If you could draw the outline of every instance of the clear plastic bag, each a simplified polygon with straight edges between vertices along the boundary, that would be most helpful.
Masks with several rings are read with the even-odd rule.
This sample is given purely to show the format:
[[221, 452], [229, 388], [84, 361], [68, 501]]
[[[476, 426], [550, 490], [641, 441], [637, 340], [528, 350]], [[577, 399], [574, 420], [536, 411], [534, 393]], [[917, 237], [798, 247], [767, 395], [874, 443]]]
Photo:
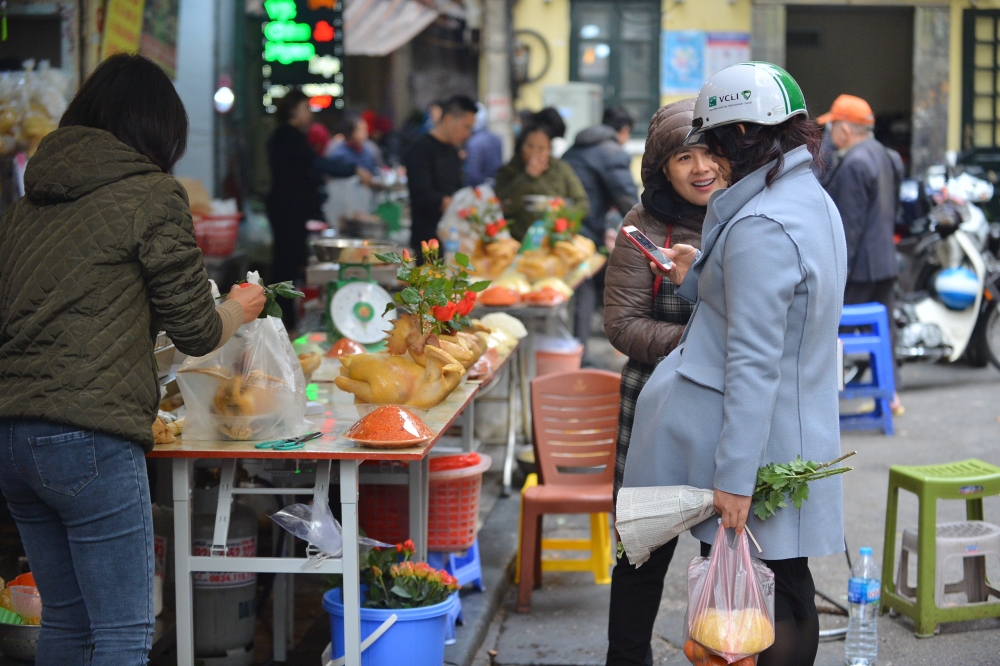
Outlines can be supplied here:
[[268, 440], [295, 437], [307, 433], [310, 425], [305, 418], [306, 403], [304, 374], [281, 320], [275, 317], [266, 317], [241, 326], [230, 340], [221, 348], [203, 357], [188, 357], [180, 367], [177, 378], [186, 408], [184, 438], [197, 440]]
[[721, 522], [709, 557], [694, 558], [688, 568], [688, 607], [686, 627], [690, 638], [710, 653], [720, 656], [730, 664], [759, 653], [774, 643], [774, 573], [759, 560], [751, 556], [746, 531], [738, 535], [733, 531], [724, 529]]
[[470, 256], [474, 254], [479, 235], [472, 227], [466, 219], [459, 215], [459, 211], [467, 209], [482, 207], [487, 200], [495, 196], [494, 192], [490, 186], [482, 185], [476, 187], [465, 187], [455, 192], [452, 197], [452, 201], [442, 216], [437, 227], [437, 234], [439, 238], [449, 238], [449, 229], [454, 228], [458, 231], [460, 242], [459, 251]]
[[[270, 516], [273, 521], [293, 535], [309, 543], [319, 551], [318, 555], [325, 557], [341, 557], [343, 549], [342, 530], [340, 523], [333, 516], [327, 501], [323, 500], [312, 504], [293, 504]], [[362, 554], [374, 547], [393, 547], [392, 545], [363, 537], [359, 537]]]

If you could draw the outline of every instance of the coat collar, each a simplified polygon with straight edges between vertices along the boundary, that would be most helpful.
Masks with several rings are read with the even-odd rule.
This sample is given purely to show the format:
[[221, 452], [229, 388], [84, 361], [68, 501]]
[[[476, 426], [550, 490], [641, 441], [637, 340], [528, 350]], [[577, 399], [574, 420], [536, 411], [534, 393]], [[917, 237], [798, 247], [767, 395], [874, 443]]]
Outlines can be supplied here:
[[[689, 271], [688, 276], [679, 288], [677, 294], [693, 303], [697, 298], [697, 283], [704, 263], [714, 246], [723, 229], [740, 211], [766, 188], [766, 175], [775, 163], [772, 161], [756, 170], [731, 187], [713, 193], [708, 204], [708, 211], [703, 225], [701, 254]], [[778, 182], [787, 175], [809, 169], [812, 158], [806, 145], [802, 145], [785, 154], [783, 167], [774, 182]]]

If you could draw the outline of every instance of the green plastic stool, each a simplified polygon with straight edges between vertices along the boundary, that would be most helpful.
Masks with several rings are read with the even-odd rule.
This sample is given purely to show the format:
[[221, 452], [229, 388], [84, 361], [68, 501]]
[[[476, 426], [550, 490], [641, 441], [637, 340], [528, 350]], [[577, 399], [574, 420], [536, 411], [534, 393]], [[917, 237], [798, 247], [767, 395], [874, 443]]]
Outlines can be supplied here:
[[[1000, 602], [971, 604], [950, 608], [938, 608], [935, 603], [936, 525], [936, 503], [938, 499], [966, 501], [967, 520], [984, 520], [982, 497], [1000, 495], [1000, 468], [976, 459], [970, 459], [958, 462], [926, 466], [894, 466], [890, 468], [884, 543], [881, 600], [881, 612], [895, 610], [914, 620], [916, 637], [932, 637], [939, 623], [1000, 616]], [[918, 547], [918, 568], [916, 602], [901, 597], [896, 588], [894, 569], [898, 497], [900, 487], [916, 494], [919, 502]]]

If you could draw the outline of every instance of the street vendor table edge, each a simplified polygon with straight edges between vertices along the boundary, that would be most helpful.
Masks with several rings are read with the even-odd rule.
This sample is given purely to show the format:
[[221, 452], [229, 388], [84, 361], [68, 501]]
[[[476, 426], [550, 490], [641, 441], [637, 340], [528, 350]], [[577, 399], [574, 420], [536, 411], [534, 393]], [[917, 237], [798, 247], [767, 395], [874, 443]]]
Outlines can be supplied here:
[[[383, 450], [352, 448], [328, 449], [338, 438], [330, 433], [307, 443], [303, 449], [277, 452], [255, 448], [254, 442], [179, 442], [155, 447], [148, 458], [172, 458], [177, 646], [178, 666], [194, 666], [193, 589], [192, 574], [198, 572], [225, 572], [342, 574], [344, 583], [345, 623], [345, 656], [347, 666], [360, 666], [360, 590], [358, 509], [361, 462], [365, 460], [411, 462], [407, 471], [409, 489], [411, 534], [416, 527], [417, 557], [426, 558], [429, 467], [429, 453], [443, 435], [472, 404], [483, 388], [489, 385], [518, 353], [516, 348], [500, 360], [492, 375], [457, 388], [468, 394], [443, 423], [434, 439], [419, 446], [398, 450]], [[319, 562], [306, 558], [246, 558], [226, 556], [226, 544], [232, 499], [234, 494], [262, 494], [285, 495], [305, 494], [306, 488], [236, 488], [235, 471], [238, 459], [268, 459], [318, 460], [312, 493], [315, 499], [328, 497], [333, 461], [338, 460], [343, 546], [343, 557]], [[195, 459], [218, 459], [222, 463], [213, 544], [210, 556], [193, 556], [192, 551], [192, 496], [194, 463]], [[280, 646], [275, 641], [275, 653], [285, 655], [284, 645]]]

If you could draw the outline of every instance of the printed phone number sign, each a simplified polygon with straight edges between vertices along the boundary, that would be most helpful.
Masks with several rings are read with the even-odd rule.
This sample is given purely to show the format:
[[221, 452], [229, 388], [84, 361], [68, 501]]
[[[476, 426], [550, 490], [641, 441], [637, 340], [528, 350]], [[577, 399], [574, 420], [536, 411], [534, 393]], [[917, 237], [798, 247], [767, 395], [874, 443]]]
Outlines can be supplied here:
[[727, 67], [750, 60], [750, 37], [748, 33], [721, 33], [692, 30], [686, 31], [664, 30], [661, 34], [661, 94], [697, 94], [707, 78]]
[[[194, 587], [203, 588], [214, 588], [237, 587], [256, 583], [256, 573], [248, 572], [199, 572], [193, 574]], [[240, 539], [228, 539], [226, 557], [256, 557], [257, 541], [256, 537], [247, 537]], [[193, 555], [207, 557], [211, 555], [212, 540], [196, 539], [192, 543], [192, 549]]]

